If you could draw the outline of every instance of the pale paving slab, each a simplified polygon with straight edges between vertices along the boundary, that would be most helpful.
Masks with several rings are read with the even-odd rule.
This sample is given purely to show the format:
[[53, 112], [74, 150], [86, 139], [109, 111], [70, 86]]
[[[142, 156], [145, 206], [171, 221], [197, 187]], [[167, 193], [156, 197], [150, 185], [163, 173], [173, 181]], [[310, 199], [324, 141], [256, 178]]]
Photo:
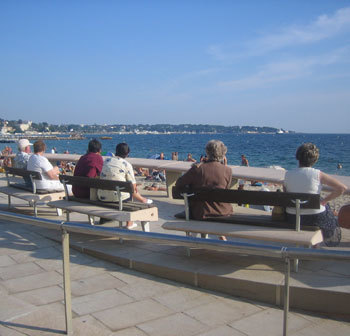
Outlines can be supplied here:
[[12, 320], [15, 316], [19, 316], [25, 314], [34, 309], [35, 309], [35, 306], [28, 303], [22, 300], [6, 294], [0, 293], [0, 320], [3, 321], [7, 321]]
[[141, 330], [136, 327], [130, 327], [132, 328], [128, 328], [112, 333], [111, 336], [146, 336], [148, 335]]
[[26, 276], [34, 274], [36, 274], [44, 272], [44, 270], [40, 267], [34, 263], [30, 263], [18, 264], [0, 268], [0, 278], [3, 280], [7, 280]]
[[73, 335], [76, 336], [111, 336], [112, 332], [105, 326], [100, 322], [90, 315], [88, 315], [79, 317], [73, 319]]
[[120, 280], [130, 285], [132, 284], [136, 284], [143, 281], [145, 279], [152, 279], [154, 280], [158, 279], [154, 276], [146, 273], [142, 273], [132, 269], [122, 268], [117, 272], [110, 272], [108, 273]]
[[15, 297], [24, 301], [32, 304], [38, 306], [47, 304], [52, 303], [58, 301], [63, 301], [64, 295], [63, 289], [57, 285], [55, 286], [45, 287], [19, 293], [12, 295]]
[[103, 273], [98, 275], [87, 278], [76, 280], [71, 282], [71, 288], [73, 296], [78, 296], [85, 295], [101, 291], [106, 289], [119, 288], [126, 284], [107, 273]]
[[40, 249], [34, 248], [33, 250], [24, 252], [20, 252], [15, 254], [12, 254], [11, 257], [12, 258], [18, 263], [22, 263], [33, 262], [37, 260], [38, 259], [60, 259], [62, 258], [62, 254], [60, 250], [61, 249], [58, 249], [56, 244], [56, 247], [49, 247]]
[[[70, 252], [70, 268], [72, 269], [78, 266], [83, 265], [91, 264], [96, 261], [96, 259], [84, 254], [71, 249]], [[52, 270], [56, 270], [61, 273], [63, 273], [63, 265], [61, 252], [60, 251], [60, 256], [55, 258], [56, 259], [36, 259], [36, 264], [37, 264], [44, 269], [48, 271]]]
[[223, 324], [227, 324], [233, 321], [241, 319], [245, 316], [253, 314], [261, 310], [252, 304], [240, 301], [233, 300], [233, 304], [228, 304], [224, 302], [218, 300], [215, 302], [211, 303], [190, 309], [185, 311], [186, 314], [211, 327], [217, 326]]
[[172, 282], [167, 282], [166, 280], [162, 280], [158, 279], [158, 281], [153, 280], [149, 279], [143, 279], [141, 287], [138, 283], [126, 285], [118, 290], [133, 298], [139, 300], [151, 297], [157, 295], [175, 290], [176, 286], [180, 286], [179, 284]]
[[298, 332], [291, 334], [294, 336], [342, 336], [349, 335], [350, 333], [350, 324], [345, 322], [336, 321], [330, 320], [324, 320], [317, 324], [314, 324], [298, 331]]
[[78, 297], [72, 299], [72, 310], [79, 315], [84, 315], [103, 310], [117, 306], [122, 305], [133, 302], [133, 299], [126, 295], [114, 289], [109, 289], [111, 290], [107, 290], [91, 294]]
[[[262, 336], [280, 336], [282, 331], [283, 325], [283, 312], [284, 311], [272, 308], [270, 308], [257, 313], [234, 322], [230, 323], [230, 326], [240, 331], [246, 335], [251, 336], [259, 335]], [[299, 315], [296, 315], [290, 312], [288, 322], [288, 331], [290, 334], [311, 325], [313, 323]]]
[[3, 284], [11, 293], [15, 293], [25, 291], [46, 287], [59, 284], [63, 282], [62, 276], [56, 272], [52, 271], [19, 278], [8, 280], [3, 282]]
[[20, 332], [15, 330], [11, 325], [0, 325], [0, 335], [3, 336], [26, 336], [26, 334]]
[[198, 334], [198, 336], [246, 336], [246, 334], [241, 333], [241, 332], [230, 327], [226, 325], [218, 327], [217, 327], [208, 331], [206, 331], [203, 333]]
[[184, 311], [191, 308], [207, 304], [208, 303], [217, 301], [215, 297], [198, 289], [184, 288], [180, 288], [180, 289], [166, 293], [154, 296], [153, 299], [157, 301], [163, 305], [173, 310], [174, 311], [179, 312]]
[[0, 255], [0, 267], [5, 267], [11, 265], [16, 264], [14, 260], [7, 255]]
[[105, 310], [97, 313], [93, 313], [93, 316], [109, 327], [113, 331], [134, 326], [144, 322], [156, 319], [165, 316], [169, 315], [173, 313], [171, 310], [156, 302], [150, 299], [140, 301], [120, 306], [110, 309]]
[[[63, 304], [59, 303], [53, 303], [53, 304], [42, 306], [27, 314], [11, 321], [16, 329], [17, 330], [31, 336], [44, 336], [60, 335], [64, 334], [65, 329], [64, 308]], [[111, 334], [110, 330], [91, 316], [85, 316], [87, 317], [73, 319], [73, 326], [74, 336], [93, 336], [97, 335], [106, 336]]]
[[156, 336], [160, 335], [165, 336], [174, 336], [175, 333], [178, 336], [191, 336], [197, 334], [202, 331], [206, 330], [207, 326], [186, 315], [182, 313], [177, 313], [172, 315], [161, 318], [155, 320], [140, 324], [138, 324], [138, 327], [149, 335], [152, 336]]

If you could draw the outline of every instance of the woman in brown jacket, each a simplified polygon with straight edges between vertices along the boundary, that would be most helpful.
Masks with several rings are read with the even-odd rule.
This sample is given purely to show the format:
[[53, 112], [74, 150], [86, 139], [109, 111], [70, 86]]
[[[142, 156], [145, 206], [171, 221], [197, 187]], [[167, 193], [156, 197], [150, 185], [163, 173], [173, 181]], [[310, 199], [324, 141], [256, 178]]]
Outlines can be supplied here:
[[[224, 143], [218, 140], [212, 140], [207, 143], [206, 148], [207, 160], [194, 165], [182, 176], [177, 180], [176, 185], [178, 187], [188, 186], [191, 188], [196, 188], [203, 187], [229, 189], [231, 185], [232, 175], [231, 169], [226, 164], [226, 156], [227, 148]], [[191, 211], [190, 218], [199, 220], [215, 216], [228, 216], [233, 214], [232, 205], [228, 203], [201, 201], [194, 201], [189, 198]]]

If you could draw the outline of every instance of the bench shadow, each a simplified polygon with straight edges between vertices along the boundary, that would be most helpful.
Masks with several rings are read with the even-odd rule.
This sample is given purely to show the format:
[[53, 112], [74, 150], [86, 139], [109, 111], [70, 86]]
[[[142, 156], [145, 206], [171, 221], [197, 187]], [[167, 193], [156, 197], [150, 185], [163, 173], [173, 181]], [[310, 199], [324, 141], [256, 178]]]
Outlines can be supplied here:
[[53, 329], [41, 327], [34, 326], [17, 323], [10, 322], [0, 321], [0, 325], [11, 328], [11, 327], [27, 329], [36, 331], [41, 332], [49, 333], [66, 335], [66, 332], [62, 330]]

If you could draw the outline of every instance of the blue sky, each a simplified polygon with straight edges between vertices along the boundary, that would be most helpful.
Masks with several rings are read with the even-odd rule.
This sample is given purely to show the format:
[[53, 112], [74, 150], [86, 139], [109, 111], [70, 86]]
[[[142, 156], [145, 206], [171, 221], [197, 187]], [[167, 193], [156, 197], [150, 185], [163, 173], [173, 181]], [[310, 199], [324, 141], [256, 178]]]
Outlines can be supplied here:
[[229, 1], [223, 0], [131, 1], [80, 1], [0, 0], [0, 117], [7, 119], [23, 119], [57, 124], [64, 123], [120, 123], [130, 124], [181, 123], [270, 126], [303, 132], [350, 133], [350, 1], [330, 0]]

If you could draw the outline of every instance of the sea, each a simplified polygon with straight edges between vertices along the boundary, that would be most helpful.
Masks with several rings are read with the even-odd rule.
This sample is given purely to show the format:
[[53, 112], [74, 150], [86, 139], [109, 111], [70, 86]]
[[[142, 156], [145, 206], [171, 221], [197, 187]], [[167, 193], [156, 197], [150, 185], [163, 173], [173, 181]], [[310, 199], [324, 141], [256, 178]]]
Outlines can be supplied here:
[[[241, 155], [245, 154], [249, 161], [249, 165], [255, 167], [262, 167], [279, 166], [288, 170], [298, 166], [295, 157], [295, 152], [298, 146], [306, 142], [312, 142], [320, 148], [320, 159], [314, 167], [330, 174], [350, 176], [350, 134], [313, 134], [299, 133], [265, 134], [248, 133], [250, 134], [85, 134], [85, 140], [45, 140], [48, 153], [54, 146], [60, 154], [66, 151], [72, 154], [85, 154], [90, 139], [97, 138], [102, 142], [102, 150], [104, 154], [109, 152], [114, 153], [116, 145], [121, 142], [127, 142], [131, 148], [130, 157], [145, 158], [154, 158], [163, 151], [166, 159], [171, 159], [172, 152], [178, 152], [179, 160], [184, 160], [190, 152], [194, 158], [199, 160], [200, 156], [205, 154], [205, 144], [212, 139], [217, 139], [224, 142], [228, 149], [227, 156], [229, 165], [241, 165]], [[16, 144], [0, 144], [1, 151], [6, 145], [10, 145], [16, 152]], [[100, 139], [107, 136], [113, 139]], [[338, 168], [339, 162], [343, 168]]]

